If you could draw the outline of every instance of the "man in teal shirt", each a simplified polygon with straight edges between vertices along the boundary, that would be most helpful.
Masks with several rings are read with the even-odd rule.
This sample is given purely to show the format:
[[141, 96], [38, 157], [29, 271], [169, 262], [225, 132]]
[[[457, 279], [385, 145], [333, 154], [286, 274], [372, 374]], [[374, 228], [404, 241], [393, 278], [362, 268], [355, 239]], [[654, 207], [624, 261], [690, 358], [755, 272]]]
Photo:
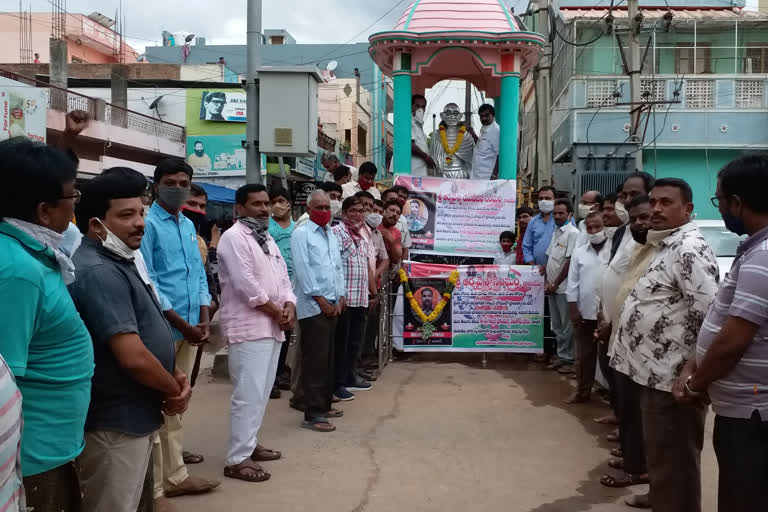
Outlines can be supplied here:
[[58, 248], [74, 214], [74, 207], [80, 196], [74, 188], [77, 166], [66, 154], [55, 148], [23, 138], [13, 138], [0, 143], [0, 175], [9, 193], [0, 204], [0, 303], [5, 319], [0, 324], [0, 352], [15, 376], [22, 395], [24, 423], [21, 450], [22, 467], [28, 507], [36, 512], [66, 512], [79, 510], [81, 500], [74, 461], [84, 448], [84, 426], [89, 404], [94, 363], [93, 349], [89, 334], [76, 309], [66, 287], [74, 278], [74, 265]]

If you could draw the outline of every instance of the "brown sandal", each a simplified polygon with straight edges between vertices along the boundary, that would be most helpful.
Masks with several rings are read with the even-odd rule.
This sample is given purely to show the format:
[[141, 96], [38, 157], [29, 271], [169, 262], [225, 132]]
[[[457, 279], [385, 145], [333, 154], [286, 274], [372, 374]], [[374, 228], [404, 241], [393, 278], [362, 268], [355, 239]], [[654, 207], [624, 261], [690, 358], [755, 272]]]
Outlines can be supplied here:
[[267, 449], [261, 445], [257, 445], [252, 454], [250, 458], [254, 461], [258, 462], [271, 461], [279, 460], [282, 456], [281, 452], [275, 450]]
[[612, 458], [614, 459], [609, 459], [608, 464], [608, 466], [614, 469], [624, 470], [624, 462], [623, 458]]
[[624, 473], [622, 477], [617, 477], [607, 474], [600, 478], [600, 483], [605, 486], [612, 488], [621, 488], [649, 483], [649, 478], [647, 474], [639, 475]]
[[609, 453], [614, 457], [621, 458], [623, 458], [623, 452], [621, 448], [612, 448]]
[[234, 466], [226, 466], [224, 469], [224, 476], [249, 482], [262, 482], [267, 480], [271, 477], [270, 473], [266, 472], [261, 466], [249, 459], [246, 460]]

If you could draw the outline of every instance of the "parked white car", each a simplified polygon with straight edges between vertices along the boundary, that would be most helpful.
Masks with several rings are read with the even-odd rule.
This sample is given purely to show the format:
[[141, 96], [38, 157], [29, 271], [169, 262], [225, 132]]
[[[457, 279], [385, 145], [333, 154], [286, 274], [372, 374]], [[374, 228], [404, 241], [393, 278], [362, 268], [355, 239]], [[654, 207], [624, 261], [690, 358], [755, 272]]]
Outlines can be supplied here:
[[695, 222], [705, 239], [716, 255], [719, 267], [721, 283], [729, 271], [731, 267], [739, 245], [747, 236], [740, 236], [726, 229], [723, 220], [697, 220]]

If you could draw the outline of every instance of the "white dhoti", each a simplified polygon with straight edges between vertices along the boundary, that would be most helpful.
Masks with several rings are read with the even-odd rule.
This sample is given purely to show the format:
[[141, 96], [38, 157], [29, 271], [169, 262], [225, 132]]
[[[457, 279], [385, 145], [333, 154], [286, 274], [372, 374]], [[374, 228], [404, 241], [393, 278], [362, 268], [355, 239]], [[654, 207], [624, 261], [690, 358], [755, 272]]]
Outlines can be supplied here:
[[231, 344], [229, 348], [229, 369], [231, 381], [234, 387], [231, 402], [231, 414], [230, 437], [226, 465], [236, 465], [249, 458], [258, 444], [257, 439], [274, 382], [282, 343], [271, 337], [258, 340]]

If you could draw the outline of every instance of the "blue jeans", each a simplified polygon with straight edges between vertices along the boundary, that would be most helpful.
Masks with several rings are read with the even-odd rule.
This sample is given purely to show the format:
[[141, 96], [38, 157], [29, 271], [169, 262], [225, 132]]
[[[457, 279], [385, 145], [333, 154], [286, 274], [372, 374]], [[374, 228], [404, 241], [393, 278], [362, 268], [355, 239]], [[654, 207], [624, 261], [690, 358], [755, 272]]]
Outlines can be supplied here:
[[565, 294], [556, 293], [556, 294], [546, 296], [549, 303], [551, 329], [555, 334], [557, 341], [557, 354], [559, 359], [564, 362], [570, 364], [574, 362], [575, 356], [575, 347], [573, 337], [573, 329], [568, 302]]

